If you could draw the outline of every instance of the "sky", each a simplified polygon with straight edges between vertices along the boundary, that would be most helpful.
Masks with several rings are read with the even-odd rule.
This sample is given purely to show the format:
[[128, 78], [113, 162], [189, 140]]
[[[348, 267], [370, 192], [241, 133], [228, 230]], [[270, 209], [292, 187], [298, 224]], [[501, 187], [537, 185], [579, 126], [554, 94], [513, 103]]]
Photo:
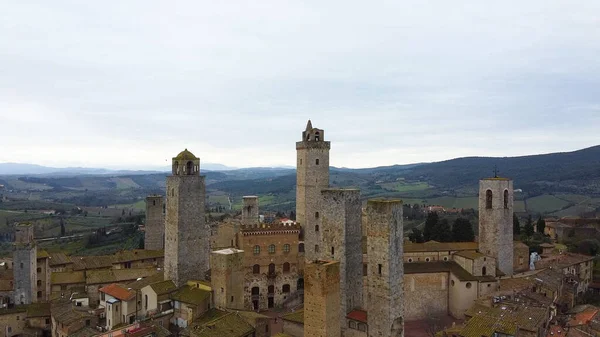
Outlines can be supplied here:
[[206, 162], [237, 167], [295, 165], [295, 146], [309, 118], [331, 143], [331, 165], [339, 167], [364, 167], [437, 161], [466, 156], [514, 156], [575, 150], [600, 144], [600, 0], [562, 1], [547, 0], [504, 1], [376, 1], [279, 1], [165, 1], [143, 0], [113, 1], [3, 1], [0, 12], [0, 162], [30, 163], [59, 167], [74, 166], [131, 169], [148, 169], [170, 165], [170, 159], [186, 147]]

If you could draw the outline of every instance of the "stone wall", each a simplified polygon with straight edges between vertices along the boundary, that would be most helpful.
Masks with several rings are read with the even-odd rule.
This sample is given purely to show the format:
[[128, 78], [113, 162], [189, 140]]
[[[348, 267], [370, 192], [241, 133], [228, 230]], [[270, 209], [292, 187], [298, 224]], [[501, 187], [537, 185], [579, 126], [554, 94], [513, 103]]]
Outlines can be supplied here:
[[450, 273], [449, 300], [449, 311], [452, 316], [458, 319], [462, 319], [466, 310], [470, 308], [478, 297], [478, 283], [475, 281], [462, 281], [455, 276], [454, 274]]
[[26, 327], [26, 314], [25, 310], [20, 311], [16, 310], [10, 313], [0, 314], [0, 330], [4, 336], [9, 337], [15, 336], [22, 335]]
[[513, 270], [516, 274], [516, 272], [523, 272], [528, 271], [530, 267], [529, 264], [529, 247], [524, 244], [520, 243], [514, 245], [513, 252]]
[[368, 200], [367, 205], [367, 243], [368, 265], [367, 269], [368, 289], [367, 299], [369, 336], [379, 336], [384, 337], [393, 336], [403, 330], [404, 322], [404, 307], [403, 280], [404, 276], [403, 259], [403, 234], [402, 201], [396, 200]]
[[248, 226], [255, 225], [259, 223], [259, 198], [256, 196], [243, 196], [242, 215], [242, 224]]
[[404, 299], [405, 303], [410, 304], [405, 306], [405, 314], [404, 316], [407, 321], [423, 319], [429, 317], [433, 318], [446, 316], [448, 313], [448, 284], [449, 273], [445, 272], [440, 272], [436, 273], [404, 274]]
[[35, 244], [27, 244], [17, 243], [13, 252], [14, 270], [14, 304], [29, 304], [37, 302], [37, 250]]
[[337, 337], [341, 336], [340, 310], [340, 264], [336, 261], [315, 260], [306, 264], [305, 268], [306, 286], [304, 309], [304, 320], [305, 324], [304, 329], [306, 336], [323, 337]]
[[36, 275], [37, 273], [37, 282], [41, 285], [37, 286], [37, 291], [41, 292], [41, 296], [37, 301], [49, 301], [51, 292], [51, 274], [49, 266], [49, 259], [46, 257], [42, 258], [37, 258]]
[[211, 283], [214, 293], [214, 303], [217, 308], [226, 309], [244, 310], [244, 282], [239, 282], [245, 278], [244, 255], [244, 251], [233, 248], [223, 249], [224, 250], [213, 251], [211, 255]]
[[164, 201], [163, 196], [157, 195], [154, 195], [146, 197], [146, 214], [145, 227], [144, 248], [151, 250], [160, 250], [164, 249], [165, 219], [163, 210], [164, 206]]
[[282, 327], [283, 333], [284, 333], [293, 337], [304, 337], [304, 325], [300, 323], [292, 321], [284, 320], [283, 321], [283, 329]]
[[200, 280], [205, 279], [205, 275], [209, 268], [210, 252], [210, 229], [205, 220], [205, 177], [197, 175], [172, 175], [167, 178], [167, 193], [165, 239], [165, 278], [173, 280], [178, 287], [190, 280]]
[[[480, 179], [479, 188], [479, 249], [481, 253], [496, 258], [499, 269], [507, 275], [513, 275], [513, 233], [512, 229], [513, 215], [513, 184], [512, 180], [503, 178]], [[491, 193], [491, 208], [488, 208], [489, 204], [487, 201], [488, 193]]]
[[359, 189], [327, 189], [322, 191], [322, 206], [320, 231], [322, 231], [322, 247], [319, 258], [340, 261], [340, 279], [341, 299], [340, 326], [345, 330], [346, 314], [356, 308], [361, 308], [363, 299], [362, 270], [362, 254], [361, 239], [362, 235], [361, 222], [361, 215], [362, 211]]

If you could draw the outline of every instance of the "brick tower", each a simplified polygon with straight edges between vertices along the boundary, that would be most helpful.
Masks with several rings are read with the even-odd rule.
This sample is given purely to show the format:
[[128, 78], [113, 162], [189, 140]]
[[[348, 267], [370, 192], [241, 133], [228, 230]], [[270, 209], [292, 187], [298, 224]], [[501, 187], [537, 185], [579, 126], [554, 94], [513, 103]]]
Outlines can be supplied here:
[[307, 263], [305, 267], [304, 321], [304, 335], [314, 337], [338, 337], [341, 335], [340, 316], [340, 267], [338, 261], [315, 260]]
[[186, 149], [175, 157], [172, 161], [172, 175], [167, 177], [166, 186], [167, 197], [166, 206], [165, 237], [165, 259], [164, 266], [165, 278], [173, 281], [178, 287], [184, 284], [189, 280], [203, 280], [210, 266], [210, 230], [205, 221], [205, 177], [200, 175], [200, 160]]
[[297, 220], [303, 228], [305, 244], [305, 256], [307, 260], [313, 260], [319, 257], [318, 251], [321, 240], [321, 234], [315, 229], [320, 223], [320, 207], [321, 191], [329, 187], [329, 161], [330, 141], [325, 141], [324, 130], [313, 128], [310, 119], [307, 124], [306, 129], [302, 134], [302, 140], [296, 143], [297, 157], [296, 212]]
[[404, 276], [403, 263], [403, 237], [402, 200], [369, 200], [367, 204], [367, 240], [368, 260], [367, 271], [368, 293], [367, 297], [368, 317], [368, 337], [403, 337], [404, 323], [404, 307], [403, 280]]
[[15, 245], [13, 254], [14, 272], [14, 304], [29, 304], [37, 302], [37, 250], [33, 236], [33, 225], [29, 224], [20, 224], [16, 226], [15, 241]]
[[259, 222], [259, 200], [257, 196], [243, 196], [242, 217], [242, 225], [251, 226], [256, 226]]
[[507, 275], [513, 275], [513, 181], [507, 178], [500, 178], [497, 177], [480, 180], [479, 185], [479, 252], [496, 258], [499, 269]]
[[319, 230], [322, 234], [322, 239], [320, 253], [320, 258], [330, 260], [339, 261], [341, 298], [340, 322], [342, 329], [346, 329], [346, 315], [354, 309], [362, 308], [363, 294], [363, 277], [362, 268], [363, 264], [361, 219], [362, 207], [359, 189], [326, 189], [322, 191], [321, 222]]
[[145, 227], [144, 248], [150, 250], [160, 250], [164, 249], [164, 242], [165, 220], [163, 209], [164, 209], [164, 200], [162, 196], [158, 195], [152, 195], [147, 197], [146, 198], [146, 216]]

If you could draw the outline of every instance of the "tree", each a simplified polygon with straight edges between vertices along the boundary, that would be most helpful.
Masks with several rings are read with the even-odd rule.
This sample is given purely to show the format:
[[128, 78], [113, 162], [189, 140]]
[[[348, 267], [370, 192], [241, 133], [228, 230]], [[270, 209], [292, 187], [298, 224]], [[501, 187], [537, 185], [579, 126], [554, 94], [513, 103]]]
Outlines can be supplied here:
[[474, 241], [475, 236], [473, 228], [469, 220], [464, 218], [458, 217], [454, 222], [452, 228], [452, 238], [454, 242], [470, 242]]
[[423, 243], [424, 241], [423, 232], [417, 228], [415, 227], [409, 235], [409, 240], [414, 243]]
[[441, 242], [451, 242], [452, 240], [452, 230], [449, 222], [447, 219], [443, 219], [438, 222], [438, 223], [434, 230], [433, 240]]
[[534, 233], [534, 228], [532, 218], [529, 214], [526, 225], [524, 227], [525, 234], [527, 237], [531, 237]]
[[513, 234], [514, 236], [518, 236], [521, 232], [521, 228], [519, 220], [516, 214], [513, 213]]
[[544, 234], [544, 232], [546, 224], [544, 219], [540, 216], [537, 222], [536, 227], [537, 232], [540, 233]]
[[427, 217], [423, 233], [423, 237], [425, 242], [432, 240], [435, 232], [435, 227], [437, 226], [439, 218], [437, 212], [430, 212]]
[[61, 216], [60, 221], [60, 234], [61, 236], [65, 236], [66, 232], [65, 223], [64, 224], [64, 220]]

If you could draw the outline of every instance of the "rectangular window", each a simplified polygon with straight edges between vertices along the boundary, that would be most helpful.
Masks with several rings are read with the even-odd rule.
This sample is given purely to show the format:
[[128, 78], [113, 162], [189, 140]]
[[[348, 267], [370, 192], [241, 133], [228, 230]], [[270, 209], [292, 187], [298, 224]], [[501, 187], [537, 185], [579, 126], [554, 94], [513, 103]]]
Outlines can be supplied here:
[[319, 246], [317, 245], [315, 245], [315, 252], [319, 252]]
[[382, 275], [382, 264], [378, 264], [378, 274], [381, 275]]
[[367, 270], [368, 272], [367, 265], [365, 262], [363, 265], [363, 276], [367, 276]]
[[334, 247], [331, 247], [331, 255], [334, 256]]

